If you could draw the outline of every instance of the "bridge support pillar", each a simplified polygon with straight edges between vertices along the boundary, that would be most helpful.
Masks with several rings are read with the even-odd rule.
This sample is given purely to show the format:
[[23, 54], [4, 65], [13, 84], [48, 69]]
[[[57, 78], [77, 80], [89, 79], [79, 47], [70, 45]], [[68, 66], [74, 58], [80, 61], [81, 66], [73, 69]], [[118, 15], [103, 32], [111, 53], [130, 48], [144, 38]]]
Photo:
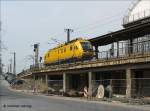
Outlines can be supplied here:
[[88, 96], [91, 97], [92, 97], [92, 72], [88, 72]]
[[43, 82], [43, 77], [41, 75], [40, 80], [41, 78], [41, 82]]
[[45, 83], [47, 86], [48, 88], [48, 74], [46, 74], [45, 77]]
[[127, 68], [126, 71], [126, 96], [127, 98], [131, 98], [131, 85], [132, 81], [131, 80], [132, 70], [129, 68]]
[[35, 75], [33, 73], [33, 79], [35, 82]]
[[64, 71], [63, 76], [63, 92], [66, 93], [68, 88], [69, 88], [69, 77]]

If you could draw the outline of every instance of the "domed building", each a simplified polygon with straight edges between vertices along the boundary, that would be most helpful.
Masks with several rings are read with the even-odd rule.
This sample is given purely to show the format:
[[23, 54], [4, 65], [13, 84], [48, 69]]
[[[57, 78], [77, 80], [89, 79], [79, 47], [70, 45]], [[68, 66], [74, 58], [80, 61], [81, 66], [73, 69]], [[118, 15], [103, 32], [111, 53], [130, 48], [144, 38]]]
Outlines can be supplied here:
[[127, 14], [123, 19], [123, 26], [126, 27], [130, 26], [132, 23], [132, 25], [136, 22], [140, 20], [145, 19], [149, 17], [150, 17], [150, 0], [138, 0], [138, 2], [137, 0], [129, 10]]

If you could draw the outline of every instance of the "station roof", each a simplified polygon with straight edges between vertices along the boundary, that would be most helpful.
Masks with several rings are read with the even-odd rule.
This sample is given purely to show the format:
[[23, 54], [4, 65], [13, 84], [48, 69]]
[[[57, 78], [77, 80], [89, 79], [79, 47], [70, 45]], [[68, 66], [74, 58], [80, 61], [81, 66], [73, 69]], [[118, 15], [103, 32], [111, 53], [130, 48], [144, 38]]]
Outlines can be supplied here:
[[150, 17], [149, 17], [145, 19], [143, 19], [139, 21], [135, 24], [134, 24], [130, 27], [123, 29], [113, 32], [109, 33], [105, 35], [99, 36], [88, 40], [93, 44], [91, 45], [97, 46], [101, 46], [105, 45], [110, 44], [117, 41], [128, 40], [132, 38], [135, 38], [140, 37], [145, 35], [150, 34]]

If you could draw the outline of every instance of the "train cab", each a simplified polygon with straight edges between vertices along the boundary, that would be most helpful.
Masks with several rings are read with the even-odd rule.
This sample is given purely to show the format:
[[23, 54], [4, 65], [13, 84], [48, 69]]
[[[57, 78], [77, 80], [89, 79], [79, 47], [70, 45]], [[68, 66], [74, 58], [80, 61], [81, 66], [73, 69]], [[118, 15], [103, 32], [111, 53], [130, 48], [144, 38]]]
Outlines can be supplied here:
[[80, 42], [83, 52], [83, 53], [82, 57], [88, 59], [93, 57], [94, 53], [93, 48], [90, 42], [88, 41], [83, 41], [81, 42]]

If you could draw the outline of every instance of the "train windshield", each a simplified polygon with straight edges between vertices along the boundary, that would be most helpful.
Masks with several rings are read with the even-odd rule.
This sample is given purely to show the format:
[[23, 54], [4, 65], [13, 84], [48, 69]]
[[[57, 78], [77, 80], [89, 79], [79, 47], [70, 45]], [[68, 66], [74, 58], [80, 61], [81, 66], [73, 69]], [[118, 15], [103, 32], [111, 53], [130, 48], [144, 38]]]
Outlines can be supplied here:
[[82, 45], [83, 50], [87, 51], [92, 50], [92, 46], [91, 46], [90, 42], [81, 42], [81, 47]]

